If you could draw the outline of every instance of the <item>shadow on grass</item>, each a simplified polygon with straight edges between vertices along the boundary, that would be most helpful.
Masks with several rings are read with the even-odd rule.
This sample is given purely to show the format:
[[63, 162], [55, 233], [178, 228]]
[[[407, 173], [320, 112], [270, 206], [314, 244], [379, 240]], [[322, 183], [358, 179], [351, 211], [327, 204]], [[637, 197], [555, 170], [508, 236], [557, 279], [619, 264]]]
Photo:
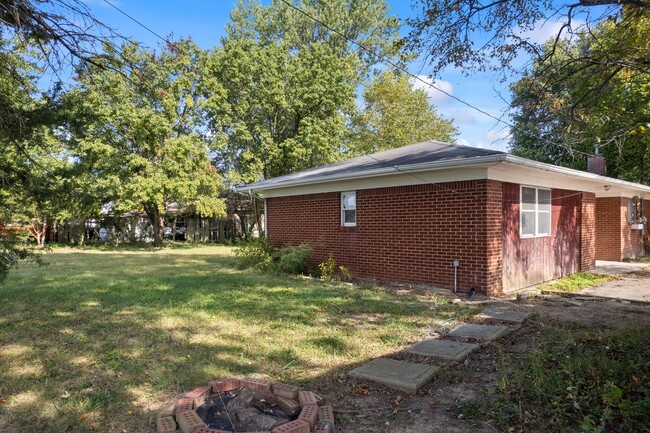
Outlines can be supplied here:
[[469, 312], [433, 296], [397, 295], [386, 291], [235, 270], [227, 248], [201, 248], [188, 252], [140, 253], [64, 251], [52, 253], [48, 258], [52, 265], [44, 268], [23, 266], [0, 289], [0, 398], [8, 401], [0, 410], [0, 432], [17, 432], [26, 427], [44, 432], [83, 431], [150, 431], [151, 416], [160, 403], [217, 377], [257, 373], [294, 383], [319, 380], [380, 353], [387, 353], [417, 335], [433, 319], [462, 320]]

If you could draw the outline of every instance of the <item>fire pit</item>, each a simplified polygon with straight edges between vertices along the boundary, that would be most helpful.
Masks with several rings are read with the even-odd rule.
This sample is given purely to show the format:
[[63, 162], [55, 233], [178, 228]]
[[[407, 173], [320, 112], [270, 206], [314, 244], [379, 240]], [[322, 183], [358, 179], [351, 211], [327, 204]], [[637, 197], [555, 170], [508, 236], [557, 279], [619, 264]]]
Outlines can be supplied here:
[[319, 398], [311, 391], [301, 390], [297, 387], [258, 378], [244, 377], [215, 380], [184, 395], [176, 404], [165, 409], [159, 413], [157, 420], [157, 433], [176, 433], [178, 428], [183, 433], [227, 433], [231, 432], [312, 433], [335, 433], [335, 426], [332, 406], [320, 404]]

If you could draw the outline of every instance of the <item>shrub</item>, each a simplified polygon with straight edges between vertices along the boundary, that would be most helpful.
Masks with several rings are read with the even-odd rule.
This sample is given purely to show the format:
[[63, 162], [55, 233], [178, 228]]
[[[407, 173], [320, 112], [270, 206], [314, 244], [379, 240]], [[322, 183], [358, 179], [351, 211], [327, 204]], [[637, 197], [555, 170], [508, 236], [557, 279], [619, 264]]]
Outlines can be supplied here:
[[312, 252], [311, 246], [305, 243], [295, 246], [289, 245], [278, 250], [276, 254], [275, 270], [282, 272], [293, 274], [305, 274], [308, 270], [309, 258]]
[[252, 238], [239, 244], [239, 245], [234, 251], [236, 258], [236, 267], [240, 269], [255, 268], [264, 271], [275, 271], [296, 274], [306, 273], [308, 269], [309, 258], [312, 251], [311, 247], [307, 243], [294, 246], [290, 245], [277, 249], [268, 243], [267, 238]]
[[319, 264], [318, 268], [320, 272], [320, 277], [325, 280], [332, 281], [345, 281], [350, 280], [352, 276], [348, 269], [343, 266], [337, 266], [337, 262], [334, 258], [332, 253], [330, 253], [328, 259], [324, 262]]
[[273, 248], [263, 236], [259, 238], [251, 238], [240, 243], [234, 251], [236, 258], [236, 267], [239, 269], [255, 268], [266, 271], [270, 270], [273, 266]]

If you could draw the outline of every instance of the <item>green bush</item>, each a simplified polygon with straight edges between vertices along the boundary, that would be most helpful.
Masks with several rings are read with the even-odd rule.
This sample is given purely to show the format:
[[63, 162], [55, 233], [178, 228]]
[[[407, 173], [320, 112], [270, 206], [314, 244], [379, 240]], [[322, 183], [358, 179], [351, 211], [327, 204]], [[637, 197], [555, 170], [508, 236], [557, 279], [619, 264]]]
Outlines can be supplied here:
[[276, 260], [274, 264], [275, 270], [291, 274], [306, 274], [308, 270], [309, 259], [313, 250], [310, 245], [304, 243], [296, 246], [290, 245], [279, 249], [276, 254]]
[[239, 245], [234, 251], [236, 258], [236, 265], [238, 269], [254, 268], [264, 271], [275, 271], [293, 274], [302, 274], [307, 273], [308, 269], [309, 258], [313, 249], [306, 243], [295, 246], [289, 245], [278, 249], [269, 244], [266, 238], [252, 238], [239, 244]]
[[350, 280], [352, 276], [348, 269], [343, 266], [338, 266], [336, 261], [334, 258], [332, 253], [330, 253], [328, 259], [324, 262], [319, 264], [318, 268], [320, 272], [320, 277], [325, 280], [332, 281], [345, 281]]
[[258, 238], [251, 238], [245, 241], [242, 241], [234, 251], [236, 258], [236, 267], [239, 269], [255, 268], [265, 271], [272, 269], [273, 265], [273, 259], [274, 249], [268, 242], [266, 238], [262, 237]]

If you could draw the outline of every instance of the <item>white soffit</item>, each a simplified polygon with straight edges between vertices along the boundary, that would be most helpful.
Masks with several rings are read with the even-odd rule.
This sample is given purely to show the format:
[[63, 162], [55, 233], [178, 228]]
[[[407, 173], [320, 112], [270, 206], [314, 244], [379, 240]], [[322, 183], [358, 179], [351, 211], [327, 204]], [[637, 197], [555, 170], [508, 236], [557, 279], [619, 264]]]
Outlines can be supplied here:
[[650, 187], [620, 180], [550, 165], [523, 160], [528, 163], [522, 164], [518, 159], [513, 161], [509, 160], [493, 166], [488, 169], [488, 178], [505, 182], [541, 187], [589, 192], [593, 193], [598, 197], [631, 197], [635, 195], [650, 197]]

